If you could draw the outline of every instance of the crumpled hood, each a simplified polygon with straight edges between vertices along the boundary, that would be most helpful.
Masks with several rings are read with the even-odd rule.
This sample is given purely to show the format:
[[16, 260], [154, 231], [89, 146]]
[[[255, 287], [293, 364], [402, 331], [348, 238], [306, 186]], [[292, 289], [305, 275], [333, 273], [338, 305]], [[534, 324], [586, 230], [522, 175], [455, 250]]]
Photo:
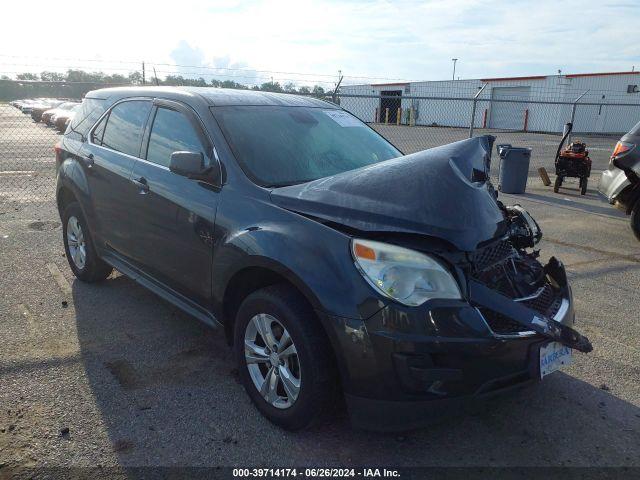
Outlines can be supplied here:
[[482, 136], [430, 149], [299, 185], [276, 188], [271, 193], [272, 201], [283, 208], [366, 232], [399, 232], [429, 235], [445, 240], [464, 251], [474, 251], [478, 244], [506, 233], [506, 222], [493, 193], [493, 187], [483, 180], [483, 174], [489, 175], [489, 165], [494, 136]]

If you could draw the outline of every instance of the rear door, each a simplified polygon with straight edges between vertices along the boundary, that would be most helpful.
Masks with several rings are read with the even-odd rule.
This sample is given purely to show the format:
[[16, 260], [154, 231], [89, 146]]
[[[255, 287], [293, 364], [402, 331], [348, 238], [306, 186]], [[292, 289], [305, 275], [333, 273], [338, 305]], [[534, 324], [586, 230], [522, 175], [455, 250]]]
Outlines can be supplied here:
[[132, 252], [132, 230], [135, 220], [130, 214], [130, 205], [135, 198], [137, 191], [130, 181], [130, 176], [135, 160], [140, 154], [144, 128], [152, 108], [152, 99], [129, 99], [115, 104], [90, 131], [88, 142], [84, 144], [83, 149], [79, 154], [82, 158], [80, 163], [85, 170], [89, 185], [94, 216], [91, 220], [100, 247], [114, 251], [122, 256], [129, 258]]
[[135, 259], [140, 269], [173, 290], [204, 306], [208, 306], [211, 290], [211, 271], [215, 215], [218, 203], [218, 186], [180, 176], [169, 170], [170, 157], [173, 152], [180, 151], [202, 152], [207, 166], [217, 164], [213, 154], [213, 145], [207, 135], [199, 118], [191, 108], [178, 102], [156, 99], [146, 132], [141, 155], [142, 159], [136, 161], [130, 180], [137, 190], [134, 200], [127, 213], [135, 219]]

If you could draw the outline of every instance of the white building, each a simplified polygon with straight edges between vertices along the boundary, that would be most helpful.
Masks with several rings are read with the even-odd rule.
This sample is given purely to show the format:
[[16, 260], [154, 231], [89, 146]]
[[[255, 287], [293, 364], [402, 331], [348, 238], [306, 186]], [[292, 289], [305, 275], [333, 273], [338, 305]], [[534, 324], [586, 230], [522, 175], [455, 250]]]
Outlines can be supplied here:
[[455, 127], [469, 127], [472, 108], [472, 99], [485, 84], [477, 100], [474, 127], [485, 128], [547, 132], [561, 132], [564, 124], [572, 119], [572, 102], [586, 91], [576, 106], [573, 131], [597, 133], [621, 133], [627, 131], [640, 120], [640, 71], [627, 72], [618, 72], [462, 80], [433, 81], [344, 86], [340, 88], [340, 105], [366, 122], [397, 123], [399, 115], [402, 124], [433, 125]]

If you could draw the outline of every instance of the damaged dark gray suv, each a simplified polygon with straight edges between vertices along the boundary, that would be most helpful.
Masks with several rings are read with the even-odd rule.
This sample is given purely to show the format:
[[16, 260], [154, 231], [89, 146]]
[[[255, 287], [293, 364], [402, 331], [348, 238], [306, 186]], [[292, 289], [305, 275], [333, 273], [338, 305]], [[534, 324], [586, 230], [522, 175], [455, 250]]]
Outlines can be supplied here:
[[354, 425], [383, 431], [417, 427], [495, 393], [537, 380], [570, 361], [571, 350], [591, 351], [590, 342], [570, 327], [574, 320], [571, 290], [562, 264], [554, 258], [542, 266], [534, 247], [542, 235], [537, 224], [522, 207], [504, 207], [488, 179], [493, 136], [478, 137], [406, 156], [361, 121], [331, 103], [297, 96], [206, 88], [108, 88], [89, 93], [57, 148], [57, 201], [63, 224], [64, 243], [71, 270], [81, 280], [91, 282], [107, 279], [113, 267], [210, 326], [222, 326], [235, 353], [243, 386], [258, 409], [272, 422], [289, 429], [301, 429], [328, 412], [344, 397]]

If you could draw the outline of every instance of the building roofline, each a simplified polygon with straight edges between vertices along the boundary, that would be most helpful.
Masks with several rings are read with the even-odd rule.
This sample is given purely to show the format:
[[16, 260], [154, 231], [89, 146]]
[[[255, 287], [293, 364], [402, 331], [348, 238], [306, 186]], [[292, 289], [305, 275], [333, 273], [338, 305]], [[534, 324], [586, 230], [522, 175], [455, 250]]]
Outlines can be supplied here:
[[[369, 85], [373, 87], [386, 86], [405, 86], [410, 85], [411, 82], [397, 82], [395, 83], [383, 83], [371, 84]], [[416, 83], [418, 82], [414, 82], [412, 83]]]
[[632, 75], [639, 74], [640, 71], [628, 71], [624, 72], [608, 72], [592, 73], [588, 73], [568, 74], [564, 77], [570, 78], [583, 77], [602, 76], [625, 75]]
[[529, 80], [543, 80], [549, 77], [547, 76], [541, 75], [543, 76], [531, 76], [509, 77], [486, 78], [484, 78], [479, 80], [483, 82], [502, 81], [506, 81]]
[[[628, 75], [635, 75], [640, 74], [640, 70], [638, 71], [604, 72], [567, 74], [563, 75], [540, 75], [526, 76], [504, 77], [473, 79], [463, 79], [459, 81], [466, 81], [495, 82], [517, 81], [532, 80], [544, 80], [550, 77], [562, 77], [571, 78], [588, 77], [605, 76]], [[378, 87], [405, 86], [417, 83], [446, 82], [449, 82], [453, 80], [418, 80], [420, 81], [404, 82], [378, 83], [370, 84], [368, 86], [372, 87]], [[353, 85], [345, 85], [345, 87], [356, 86], [367, 86], [366, 84], [357, 84]]]

